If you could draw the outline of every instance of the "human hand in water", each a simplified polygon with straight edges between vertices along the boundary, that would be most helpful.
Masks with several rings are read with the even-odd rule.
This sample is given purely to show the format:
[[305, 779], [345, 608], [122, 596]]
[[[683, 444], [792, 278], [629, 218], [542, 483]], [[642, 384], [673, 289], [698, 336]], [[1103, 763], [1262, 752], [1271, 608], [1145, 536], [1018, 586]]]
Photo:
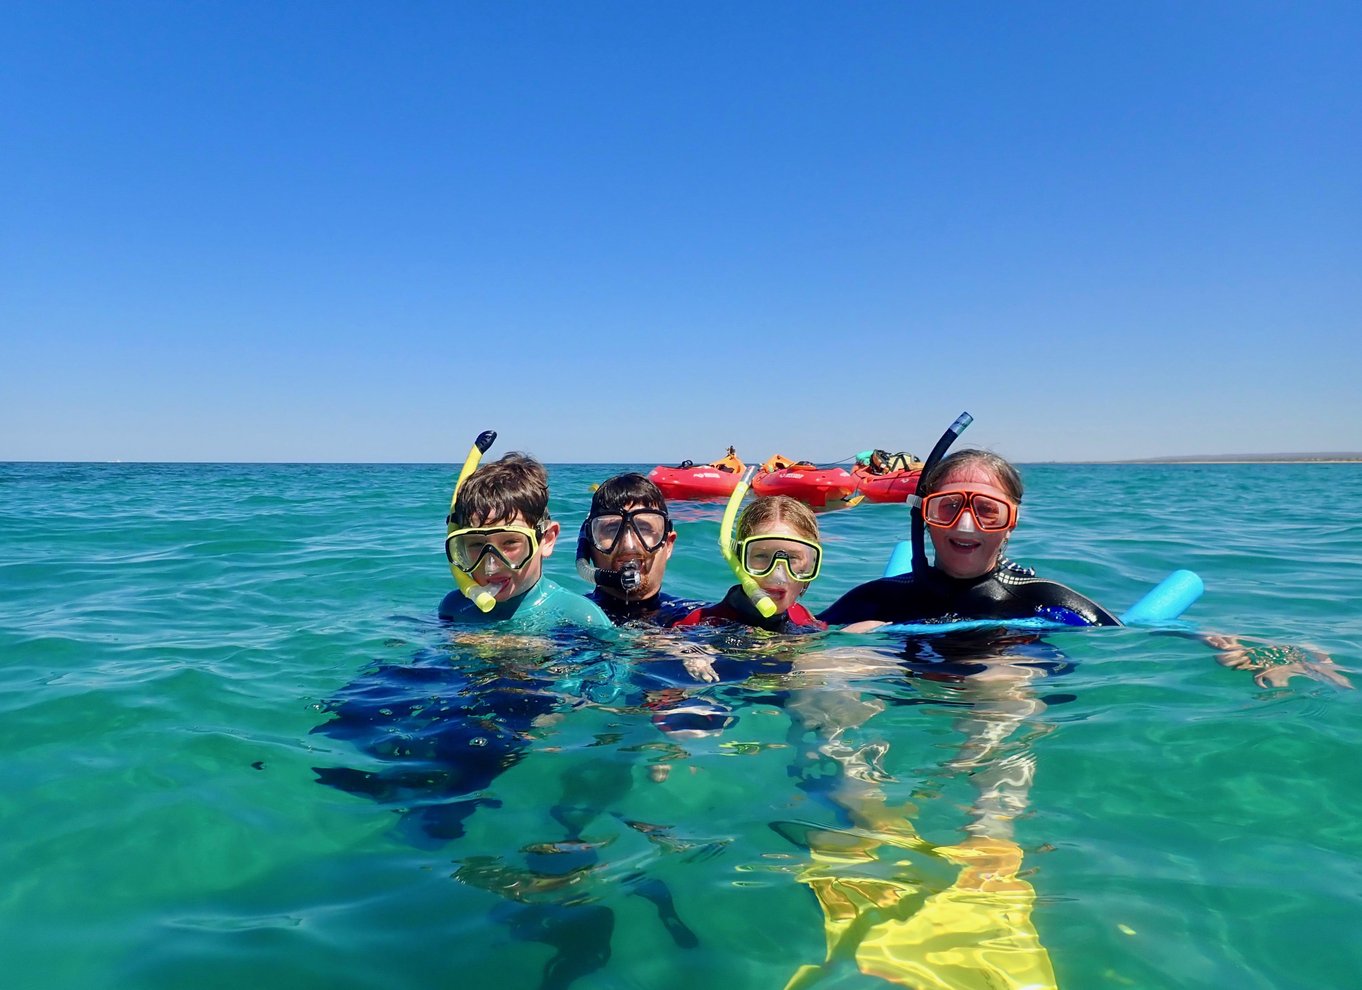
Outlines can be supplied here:
[[718, 681], [719, 677], [713, 665], [710, 653], [698, 645], [692, 645], [684, 650], [681, 658], [684, 667], [689, 675], [696, 680], [713, 683]]
[[1226, 667], [1254, 672], [1254, 681], [1259, 687], [1268, 688], [1286, 687], [1293, 677], [1302, 676], [1346, 689], [1353, 687], [1348, 678], [1338, 670], [1330, 656], [1321, 650], [1312, 646], [1248, 645], [1238, 637], [1207, 633], [1203, 640], [1217, 652], [1217, 660]]

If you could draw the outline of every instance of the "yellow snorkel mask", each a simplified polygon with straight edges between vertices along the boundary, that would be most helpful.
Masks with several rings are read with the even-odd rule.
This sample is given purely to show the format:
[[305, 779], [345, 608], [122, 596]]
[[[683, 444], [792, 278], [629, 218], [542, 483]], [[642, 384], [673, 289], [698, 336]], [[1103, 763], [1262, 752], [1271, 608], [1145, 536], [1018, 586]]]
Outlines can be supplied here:
[[762, 617], [769, 618], [775, 614], [776, 606], [772, 600], [759, 586], [753, 576], [744, 569], [737, 553], [733, 537], [735, 520], [739, 508], [749, 488], [750, 482], [756, 468], [748, 467], [731, 495], [722, 520], [719, 538], [720, 551], [739, 581], [742, 588]]
[[476, 583], [472, 577], [457, 566], [449, 548], [449, 539], [459, 528], [455, 520], [455, 508], [460, 489], [469, 476], [476, 470], [482, 457], [495, 441], [497, 433], [489, 430], [482, 433], [477, 437], [459, 474], [454, 490], [447, 519], [446, 553], [454, 579], [461, 593], [472, 601], [479, 610], [485, 613], [491, 611], [496, 603], [495, 597]]

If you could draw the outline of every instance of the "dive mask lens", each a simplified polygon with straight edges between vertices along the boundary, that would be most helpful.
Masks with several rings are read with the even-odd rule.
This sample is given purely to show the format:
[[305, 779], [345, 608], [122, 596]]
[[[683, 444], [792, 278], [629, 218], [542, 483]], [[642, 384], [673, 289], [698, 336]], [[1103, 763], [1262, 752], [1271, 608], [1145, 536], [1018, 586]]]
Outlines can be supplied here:
[[964, 511], [968, 508], [979, 531], [994, 532], [1007, 529], [1012, 524], [1014, 509], [1008, 501], [980, 492], [946, 492], [927, 496], [923, 501], [922, 508], [924, 521], [929, 525], [939, 528], [949, 528], [955, 525]]
[[799, 582], [810, 582], [817, 577], [821, 569], [822, 548], [816, 542], [784, 536], [765, 536], [757, 535], [741, 540], [739, 547], [739, 559], [744, 570], [754, 577], [764, 577], [773, 573], [776, 567], [783, 564], [788, 575]]
[[446, 538], [446, 555], [460, 570], [471, 574], [488, 555], [494, 555], [509, 569], [518, 571], [525, 566], [538, 550], [538, 537], [536, 531], [525, 527], [476, 527], [456, 530]]
[[665, 513], [655, 510], [636, 510], [594, 516], [589, 519], [588, 533], [593, 546], [597, 551], [607, 554], [613, 553], [624, 538], [630, 529], [644, 551], [652, 554], [664, 544], [669, 528], [669, 519]]

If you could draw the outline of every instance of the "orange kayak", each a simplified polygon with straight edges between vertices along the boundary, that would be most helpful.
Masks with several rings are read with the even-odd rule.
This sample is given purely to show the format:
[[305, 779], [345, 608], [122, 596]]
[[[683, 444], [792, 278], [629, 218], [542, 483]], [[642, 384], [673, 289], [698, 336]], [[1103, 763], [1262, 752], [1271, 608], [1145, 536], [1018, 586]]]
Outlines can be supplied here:
[[765, 496], [781, 494], [791, 496], [815, 509], [826, 509], [847, 507], [857, 488], [857, 482], [851, 473], [840, 467], [823, 468], [810, 463], [794, 461], [777, 454], [766, 461], [754, 476], [751, 489], [758, 495]]

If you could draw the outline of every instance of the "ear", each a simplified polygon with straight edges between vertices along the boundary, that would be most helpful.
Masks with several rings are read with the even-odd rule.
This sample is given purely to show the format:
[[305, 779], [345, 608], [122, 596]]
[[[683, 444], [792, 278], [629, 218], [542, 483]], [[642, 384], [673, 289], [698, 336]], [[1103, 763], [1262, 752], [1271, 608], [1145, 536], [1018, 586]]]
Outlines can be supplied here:
[[663, 545], [659, 549], [658, 553], [665, 559], [669, 560], [674, 548], [677, 537], [677, 533], [673, 530], [665, 537]]
[[552, 555], [561, 529], [560, 524], [556, 521], [551, 521], [544, 529], [543, 534], [539, 540], [540, 556], [546, 558]]

